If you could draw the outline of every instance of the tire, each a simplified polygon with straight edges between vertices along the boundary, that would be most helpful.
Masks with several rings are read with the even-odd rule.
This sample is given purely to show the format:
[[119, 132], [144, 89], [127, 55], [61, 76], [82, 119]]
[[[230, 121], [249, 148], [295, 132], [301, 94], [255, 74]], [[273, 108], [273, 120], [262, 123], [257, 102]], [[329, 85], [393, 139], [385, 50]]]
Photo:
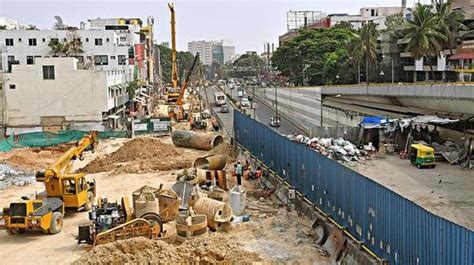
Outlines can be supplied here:
[[51, 224], [50, 223], [49, 233], [52, 234], [56, 234], [60, 232], [61, 232], [63, 224], [63, 216], [62, 214], [58, 212], [54, 212], [52, 215]]
[[423, 167], [419, 164], [417, 164], [417, 168], [420, 169]]
[[8, 229], [6, 230], [9, 235], [13, 235], [18, 234], [18, 231], [15, 229]]
[[94, 196], [92, 191], [88, 191], [87, 194], [87, 200], [84, 206], [84, 210], [86, 211], [90, 211], [92, 208], [94, 200]]

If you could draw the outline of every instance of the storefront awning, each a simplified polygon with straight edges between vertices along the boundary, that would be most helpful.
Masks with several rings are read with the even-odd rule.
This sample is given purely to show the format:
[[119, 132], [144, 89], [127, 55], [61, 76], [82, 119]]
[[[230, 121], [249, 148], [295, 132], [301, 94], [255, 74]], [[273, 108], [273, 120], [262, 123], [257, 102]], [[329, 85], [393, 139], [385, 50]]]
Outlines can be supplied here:
[[470, 59], [474, 59], [474, 53], [460, 53], [453, 55], [449, 57], [449, 60], [453, 60]]

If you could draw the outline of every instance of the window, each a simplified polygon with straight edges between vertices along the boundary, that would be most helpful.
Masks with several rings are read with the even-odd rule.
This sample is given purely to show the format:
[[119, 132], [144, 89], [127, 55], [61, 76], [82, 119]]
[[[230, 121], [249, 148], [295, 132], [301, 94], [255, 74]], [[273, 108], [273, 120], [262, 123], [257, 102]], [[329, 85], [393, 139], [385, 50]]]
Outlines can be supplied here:
[[16, 89], [16, 85], [15, 84], [11, 84], [9, 85], [10, 89]]
[[26, 56], [26, 61], [28, 65], [30, 65], [34, 64], [34, 57], [32, 56]]
[[98, 46], [102, 46], [102, 39], [97, 39], [96, 37], [95, 41], [95, 45]]
[[28, 39], [29, 46], [37, 46], [37, 40], [35, 38], [32, 38]]
[[47, 40], [44, 38], [42, 38], [42, 42], [45, 42]]
[[67, 38], [63, 38], [63, 41], [66, 42], [67, 42]]
[[54, 66], [49, 66], [45, 65], [44, 67], [43, 65], [43, 79], [46, 80], [53, 80], [55, 79]]
[[106, 55], [96, 55], [98, 56], [94, 56], [94, 64], [97, 65], [108, 65], [108, 56]]
[[42, 202], [33, 202], [33, 210], [35, 210], [35, 211], [41, 207], [42, 206]]
[[89, 42], [89, 38], [86, 38], [86, 42]]
[[106, 38], [106, 42], [109, 42], [109, 38]]
[[17, 40], [20, 42], [22, 42], [22, 39], [20, 38]]
[[127, 60], [127, 56], [125, 55], [118, 55], [118, 65], [126, 65], [127, 61], [125, 60]]
[[8, 56], [7, 58], [8, 62], [12, 62], [15, 61], [15, 56]]
[[76, 56], [77, 60], [78, 58], [78, 63], [81, 65], [85, 64], [84, 63], [84, 56]]
[[6, 46], [14, 46], [14, 39], [12, 38], [9, 38], [5, 39]]
[[66, 179], [64, 180], [63, 181], [63, 189], [64, 194], [73, 195], [77, 194], [76, 191], [76, 184], [74, 179]]
[[111, 56], [111, 60], [115, 60], [116, 58], [116, 56]]

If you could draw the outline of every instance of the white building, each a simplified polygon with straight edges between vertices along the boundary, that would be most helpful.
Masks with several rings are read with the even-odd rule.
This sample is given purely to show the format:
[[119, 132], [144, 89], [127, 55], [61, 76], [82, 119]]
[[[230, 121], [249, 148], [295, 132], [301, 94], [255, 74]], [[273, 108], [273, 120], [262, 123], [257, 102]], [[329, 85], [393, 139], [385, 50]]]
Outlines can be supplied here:
[[210, 65], [212, 62], [212, 50], [214, 45], [214, 41], [207, 41], [201, 40], [203, 41], [193, 41], [188, 43], [188, 52], [193, 53], [191, 54], [196, 55], [196, 53], [199, 53], [201, 62], [206, 65]]
[[20, 29], [24, 29], [27, 27], [19, 24], [18, 21], [5, 17], [0, 17], [0, 26], [4, 26], [6, 29], [7, 30]]
[[102, 130], [106, 127], [116, 127], [114, 116], [114, 112], [118, 112], [128, 100], [128, 92], [123, 84], [126, 80], [125, 71], [78, 69], [77, 64], [78, 60], [74, 58], [38, 58], [33, 65], [13, 65], [11, 73], [5, 73], [4, 99], [6, 123], [9, 129], [16, 129], [16, 133], [47, 130], [72, 129], [89, 130], [93, 129]]
[[360, 29], [364, 23], [372, 21], [376, 24], [379, 30], [386, 28], [385, 23], [386, 17], [392, 15], [402, 12], [402, 7], [362, 7], [358, 15], [338, 14], [333, 14], [329, 15], [330, 21], [330, 26], [332, 27], [342, 22], [347, 22], [351, 23], [354, 29]]
[[223, 62], [228, 62], [235, 54], [235, 46], [233, 46], [231, 40], [213, 41], [206, 41], [203, 40], [199, 41], [193, 41], [188, 43], [188, 51], [194, 55], [199, 52], [200, 56], [200, 59], [204, 64], [209, 65], [213, 62], [213, 50], [214, 46], [222, 46]]
[[232, 40], [222, 40], [223, 57], [225, 63], [229, 62], [235, 55], [235, 47], [233, 44]]
[[79, 64], [85, 66], [95, 66], [95, 68], [107, 70], [125, 70], [128, 66], [129, 49], [140, 42], [140, 25], [136, 24], [120, 25], [120, 19], [94, 19], [90, 20], [91, 27], [87, 29], [84, 28], [76, 30], [12, 30], [0, 31], [0, 50], [1, 60], [0, 70], [10, 71], [10, 64], [33, 64], [36, 58], [53, 56], [51, 49], [48, 45], [50, 41], [55, 39], [61, 42], [69, 41], [74, 38], [78, 38], [81, 42], [83, 52], [74, 56], [79, 60]]

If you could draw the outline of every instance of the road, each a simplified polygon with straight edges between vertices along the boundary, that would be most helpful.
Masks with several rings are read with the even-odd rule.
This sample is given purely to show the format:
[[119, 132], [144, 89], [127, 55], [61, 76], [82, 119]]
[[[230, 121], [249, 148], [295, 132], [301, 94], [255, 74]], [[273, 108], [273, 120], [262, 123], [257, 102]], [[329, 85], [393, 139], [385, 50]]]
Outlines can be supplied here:
[[[257, 121], [267, 125], [269, 128], [268, 124], [271, 117], [275, 115], [275, 111], [263, 104], [255, 100], [254, 99], [255, 114]], [[228, 103], [230, 111], [229, 113], [219, 113], [220, 108], [216, 107], [212, 107], [214, 111], [218, 114], [224, 126], [230, 135], [232, 135], [233, 127], [233, 109], [232, 105]], [[290, 134], [294, 132], [299, 133], [303, 133], [302, 131], [286, 120], [282, 119], [280, 128], [275, 128], [269, 127], [275, 130], [282, 134]], [[207, 99], [211, 106], [214, 101], [213, 97], [214, 93], [218, 91], [216, 87], [212, 86], [207, 88]], [[227, 93], [231, 92], [232, 97], [237, 100], [241, 100], [240, 99], [237, 94], [237, 89], [232, 90], [225, 88]], [[247, 112], [251, 114], [252, 117], [254, 117], [254, 110], [250, 108], [246, 108]], [[204, 97], [206, 91], [202, 90], [201, 93]]]

